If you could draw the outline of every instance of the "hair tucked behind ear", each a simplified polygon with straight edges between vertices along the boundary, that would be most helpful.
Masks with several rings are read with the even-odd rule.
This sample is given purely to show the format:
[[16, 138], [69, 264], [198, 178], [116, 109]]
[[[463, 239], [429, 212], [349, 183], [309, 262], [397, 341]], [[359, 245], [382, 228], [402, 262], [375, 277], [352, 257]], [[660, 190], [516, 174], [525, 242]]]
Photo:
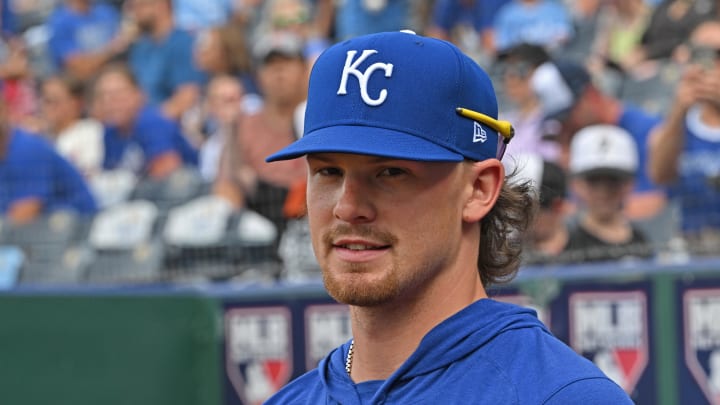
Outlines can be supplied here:
[[495, 284], [507, 283], [513, 279], [517, 273], [521, 258], [524, 233], [532, 222], [537, 208], [537, 199], [530, 181], [512, 181], [515, 172], [507, 176], [496, 203], [489, 213], [481, 221], [481, 235], [478, 262], [479, 275], [485, 287]]

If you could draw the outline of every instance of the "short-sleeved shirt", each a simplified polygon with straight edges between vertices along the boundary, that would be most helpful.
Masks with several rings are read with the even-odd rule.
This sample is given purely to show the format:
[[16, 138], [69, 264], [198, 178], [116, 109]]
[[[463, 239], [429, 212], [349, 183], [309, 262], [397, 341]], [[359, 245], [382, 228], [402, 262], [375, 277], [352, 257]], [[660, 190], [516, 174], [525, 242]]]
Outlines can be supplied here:
[[112, 6], [102, 3], [93, 3], [87, 13], [80, 13], [63, 5], [59, 6], [50, 17], [48, 23], [50, 34], [48, 45], [50, 54], [57, 69], [62, 69], [68, 57], [74, 54], [99, 51], [111, 41], [118, 31], [120, 19], [119, 14]]
[[184, 164], [196, 166], [198, 161], [197, 152], [189, 143], [183, 134], [180, 127], [176, 122], [164, 117], [156, 106], [146, 105], [140, 111], [130, 133], [124, 134], [116, 127], [105, 126], [104, 135], [105, 153], [103, 163], [103, 169], [116, 169], [120, 168], [130, 170], [138, 174], [144, 173], [152, 161], [159, 156], [169, 152], [177, 152]]
[[182, 85], [192, 83], [200, 85], [205, 81], [204, 74], [194, 65], [193, 52], [194, 37], [188, 32], [174, 28], [163, 40], [158, 42], [146, 35], [140, 38], [131, 46], [129, 54], [129, 63], [132, 71], [149, 100], [153, 104], [160, 104], [171, 97], [177, 88]]
[[720, 229], [720, 128], [716, 128], [705, 125], [700, 119], [700, 110], [696, 107], [692, 107], [687, 115], [685, 129], [685, 144], [680, 158], [678, 170], [679, 180], [670, 188], [671, 196], [679, 200], [682, 217], [682, 229], [686, 232], [695, 232], [707, 228]]
[[663, 120], [660, 117], [649, 114], [641, 109], [632, 105], [626, 104], [616, 125], [628, 131], [636, 142], [638, 154], [638, 171], [635, 180], [635, 187], [634, 192], [640, 192], [661, 191], [665, 193], [666, 189], [653, 183], [650, 179], [647, 169], [647, 163], [648, 157], [647, 146], [648, 138], [653, 129]]
[[11, 133], [7, 151], [4, 158], [0, 158], [0, 213], [5, 214], [15, 202], [31, 198], [40, 200], [43, 206], [43, 211], [47, 213], [59, 210], [70, 210], [82, 214], [92, 214], [96, 212], [97, 206], [88, 187], [79, 171], [60, 155], [51, 144], [39, 135], [31, 134], [18, 129], [13, 129]]

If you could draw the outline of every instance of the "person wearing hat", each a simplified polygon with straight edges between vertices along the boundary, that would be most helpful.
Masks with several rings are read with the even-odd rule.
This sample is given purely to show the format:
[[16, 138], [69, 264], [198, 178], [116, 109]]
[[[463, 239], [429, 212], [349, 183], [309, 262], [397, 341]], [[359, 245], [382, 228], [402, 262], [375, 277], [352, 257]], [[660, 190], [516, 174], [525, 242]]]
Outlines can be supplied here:
[[635, 177], [634, 187], [624, 206], [626, 215], [652, 234], [655, 242], [662, 243], [669, 239], [673, 231], [667, 222], [669, 216], [667, 190], [651, 180], [646, 169], [647, 159], [646, 145], [650, 134], [662, 121], [661, 117], [652, 115], [634, 105], [625, 102], [604, 92], [593, 83], [592, 78], [586, 68], [576, 62], [562, 59], [556, 59], [544, 63], [533, 72], [532, 85], [541, 103], [548, 124], [554, 123], [558, 133], [557, 138], [561, 147], [561, 162], [567, 163], [572, 136], [585, 127], [592, 125], [612, 125], [620, 127], [631, 135], [635, 143], [639, 162]]
[[228, 200], [237, 208], [248, 208], [259, 213], [273, 222], [279, 233], [283, 233], [287, 220], [283, 208], [290, 189], [305, 180], [304, 165], [299, 161], [288, 161], [272, 165], [265, 162], [265, 156], [289, 144], [296, 139], [293, 124], [295, 109], [304, 101], [307, 90], [307, 65], [303, 53], [304, 45], [301, 38], [289, 32], [275, 32], [263, 38], [253, 47], [253, 56], [257, 64], [257, 83], [262, 96], [262, 106], [254, 111], [245, 111], [238, 118], [234, 133], [224, 149], [219, 172], [214, 185], [215, 193]]
[[404, 31], [364, 35], [333, 45], [320, 56], [311, 71], [303, 137], [267, 158], [271, 162], [304, 157], [307, 164], [307, 214], [312, 242], [327, 291], [335, 300], [349, 305], [353, 338], [330, 353], [315, 369], [294, 380], [266, 403], [353, 404], [461, 403], [632, 404], [628, 396], [588, 360], [581, 357], [549, 332], [533, 310], [488, 299], [487, 287], [510, 279], [516, 274], [522, 246], [515, 237], [531, 222], [534, 199], [526, 182], [506, 183], [501, 159], [513, 131], [509, 122], [499, 120], [494, 88], [486, 72], [452, 44]]
[[632, 191], [635, 174], [638, 169], [638, 157], [637, 148], [631, 135], [620, 127], [607, 125], [593, 125], [580, 130], [573, 138], [570, 151], [570, 172], [572, 176], [572, 186], [579, 203], [581, 212], [577, 222], [571, 231], [566, 250], [582, 261], [604, 261], [617, 260], [631, 257], [640, 258], [652, 257], [652, 248], [644, 234], [627, 218], [623, 211], [623, 205]]

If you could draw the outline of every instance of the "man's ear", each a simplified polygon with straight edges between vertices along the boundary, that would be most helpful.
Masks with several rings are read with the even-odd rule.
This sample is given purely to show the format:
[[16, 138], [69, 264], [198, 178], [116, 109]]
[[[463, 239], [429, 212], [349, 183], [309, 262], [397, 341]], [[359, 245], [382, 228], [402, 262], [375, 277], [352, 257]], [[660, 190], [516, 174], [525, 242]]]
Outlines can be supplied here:
[[488, 159], [481, 162], [475, 162], [469, 167], [470, 175], [472, 178], [471, 193], [465, 204], [463, 211], [463, 220], [467, 222], [479, 222], [493, 207], [500, 193], [505, 177], [505, 171], [501, 162], [496, 159]]

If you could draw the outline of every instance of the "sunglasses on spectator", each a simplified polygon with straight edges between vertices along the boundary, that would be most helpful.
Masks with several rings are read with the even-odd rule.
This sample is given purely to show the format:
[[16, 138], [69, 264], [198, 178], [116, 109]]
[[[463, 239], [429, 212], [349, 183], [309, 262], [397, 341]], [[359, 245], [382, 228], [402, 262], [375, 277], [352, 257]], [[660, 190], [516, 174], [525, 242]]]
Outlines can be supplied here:
[[478, 112], [464, 108], [457, 107], [455, 112], [464, 117], [486, 125], [496, 131], [501, 136], [498, 136], [498, 142], [496, 154], [496, 159], [501, 160], [505, 153], [507, 146], [516, 133], [511, 123], [507, 121], [499, 120]]

